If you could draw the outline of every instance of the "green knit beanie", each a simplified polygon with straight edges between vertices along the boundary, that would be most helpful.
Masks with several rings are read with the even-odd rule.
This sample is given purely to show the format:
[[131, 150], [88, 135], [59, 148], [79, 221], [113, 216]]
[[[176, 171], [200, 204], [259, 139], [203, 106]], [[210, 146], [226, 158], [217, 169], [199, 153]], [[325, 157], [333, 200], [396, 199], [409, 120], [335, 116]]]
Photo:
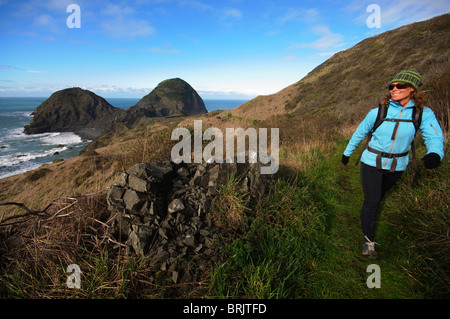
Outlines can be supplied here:
[[411, 85], [417, 90], [420, 85], [422, 85], [421, 80], [421, 76], [416, 70], [412, 69], [407, 69], [409, 70], [404, 70], [395, 75], [395, 76], [390, 83], [397, 82], [402, 82], [407, 83]]

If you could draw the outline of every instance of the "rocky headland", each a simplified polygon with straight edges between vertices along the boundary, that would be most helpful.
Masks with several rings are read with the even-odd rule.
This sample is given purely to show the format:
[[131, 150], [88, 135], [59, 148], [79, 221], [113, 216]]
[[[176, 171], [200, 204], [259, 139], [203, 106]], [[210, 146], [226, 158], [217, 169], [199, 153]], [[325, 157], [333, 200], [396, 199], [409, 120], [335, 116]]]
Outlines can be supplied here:
[[24, 126], [24, 134], [36, 134], [50, 132], [75, 132], [83, 138], [89, 139], [93, 139], [113, 128], [113, 126], [121, 117], [125, 111], [115, 107], [110, 104], [103, 98], [90, 91], [79, 88], [68, 88], [54, 93], [40, 105], [36, 109], [32, 114], [33, 118], [29, 125]]
[[207, 112], [204, 102], [197, 92], [185, 81], [179, 78], [164, 80], [151, 92], [145, 96], [135, 105], [129, 108], [125, 116], [124, 122], [128, 124], [133, 122], [143, 116], [150, 117], [181, 116], [204, 114]]
[[24, 134], [36, 134], [50, 132], [74, 132], [83, 138], [92, 140], [113, 129], [117, 123], [132, 125], [141, 117], [157, 117], [194, 115], [208, 113], [202, 99], [198, 94], [188, 83], [181, 79], [176, 78], [163, 81], [151, 92], [140, 100], [137, 104], [126, 110], [114, 107], [103, 98], [90, 91], [79, 88], [69, 88], [55, 92], [32, 112], [34, 116], [29, 125], [24, 126]]

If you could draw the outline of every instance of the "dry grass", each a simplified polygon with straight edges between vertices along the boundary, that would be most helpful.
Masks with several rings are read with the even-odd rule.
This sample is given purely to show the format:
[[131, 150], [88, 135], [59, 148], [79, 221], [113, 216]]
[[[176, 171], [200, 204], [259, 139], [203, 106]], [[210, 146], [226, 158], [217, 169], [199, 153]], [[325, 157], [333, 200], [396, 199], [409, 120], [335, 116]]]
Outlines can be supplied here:
[[[106, 189], [115, 180], [117, 173], [119, 156], [109, 156], [98, 155], [96, 156], [80, 156], [57, 163], [45, 165], [33, 171], [18, 175], [5, 178], [0, 180], [0, 201], [3, 202], [9, 201], [20, 202], [30, 207], [42, 208], [55, 198], [80, 194], [95, 192]], [[18, 212], [17, 208], [13, 207], [0, 207], [0, 221], [4, 218]]]
[[[147, 275], [150, 270], [144, 260], [128, 256], [122, 244], [118, 243], [108, 235], [108, 213], [104, 191], [94, 194], [56, 199], [44, 215], [30, 215], [15, 220], [16, 224], [12, 226], [0, 225], [4, 242], [0, 250], [2, 254], [3, 272], [0, 278], [0, 295], [4, 298], [111, 298], [136, 297], [151, 298], [157, 296], [158, 291], [153, 289], [158, 283], [152, 282]], [[67, 284], [69, 273], [65, 273], [68, 265], [77, 264], [81, 270], [81, 289], [68, 289]]]

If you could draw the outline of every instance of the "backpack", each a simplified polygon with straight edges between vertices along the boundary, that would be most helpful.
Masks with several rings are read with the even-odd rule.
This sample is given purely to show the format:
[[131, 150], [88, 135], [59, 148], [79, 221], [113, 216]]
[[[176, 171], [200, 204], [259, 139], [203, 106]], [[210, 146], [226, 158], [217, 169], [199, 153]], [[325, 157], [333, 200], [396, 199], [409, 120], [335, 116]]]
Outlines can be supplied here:
[[[413, 122], [415, 129], [415, 133], [414, 138], [417, 133], [420, 127], [422, 119], [422, 111], [414, 106], [411, 119], [402, 119], [386, 118], [387, 113], [389, 105], [380, 103], [378, 106], [378, 111], [376, 120], [374, 126], [367, 136], [366, 143], [357, 160], [356, 165], [358, 165], [364, 151], [366, 149], [378, 155], [376, 161], [378, 169], [381, 169], [381, 157], [393, 158], [393, 162], [391, 166], [390, 172], [394, 172], [397, 164], [397, 157], [407, 156], [408, 152], [397, 154], [387, 153], [372, 149], [368, 145], [371, 139], [373, 134], [378, 127], [385, 121], [396, 122], [396, 123], [391, 139], [394, 140], [397, 133], [400, 122]], [[414, 139], [411, 144], [411, 148], [413, 159], [413, 164], [415, 171], [417, 168], [417, 164], [415, 154], [415, 150]]]

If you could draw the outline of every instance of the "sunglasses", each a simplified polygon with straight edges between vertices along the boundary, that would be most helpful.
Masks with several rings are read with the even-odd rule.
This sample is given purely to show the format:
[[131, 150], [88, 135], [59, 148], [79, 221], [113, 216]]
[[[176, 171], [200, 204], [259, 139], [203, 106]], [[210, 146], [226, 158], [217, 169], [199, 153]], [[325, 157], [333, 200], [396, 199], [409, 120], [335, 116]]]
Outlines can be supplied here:
[[407, 83], [398, 83], [396, 84], [390, 84], [388, 87], [389, 90], [393, 90], [395, 88], [400, 89], [404, 89], [409, 87], [410, 85]]

